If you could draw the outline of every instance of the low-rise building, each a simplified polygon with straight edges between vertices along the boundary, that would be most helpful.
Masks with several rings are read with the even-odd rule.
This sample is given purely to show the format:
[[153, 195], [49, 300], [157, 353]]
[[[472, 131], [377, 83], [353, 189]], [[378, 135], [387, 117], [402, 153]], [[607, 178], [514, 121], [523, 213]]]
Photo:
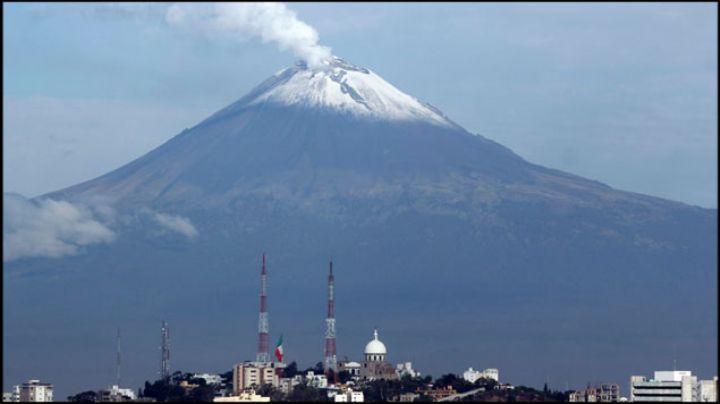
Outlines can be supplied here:
[[19, 402], [20, 400], [20, 386], [16, 384], [13, 388], [11, 392], [4, 392], [3, 395], [3, 402]]
[[589, 387], [584, 390], [574, 391], [569, 394], [569, 402], [620, 402], [620, 389], [618, 384], [603, 384], [599, 387]]
[[49, 383], [42, 383], [38, 380], [29, 380], [18, 387], [18, 398], [20, 402], [49, 402], [53, 401], [53, 385]]
[[703, 386], [705, 386], [705, 397], [711, 398], [714, 392], [717, 399], [717, 383], [714, 384], [715, 388], [714, 391], [712, 381], [697, 380], [697, 376], [692, 375], [692, 371], [673, 371], [658, 371], [654, 372], [654, 379], [649, 379], [644, 376], [631, 376], [630, 384], [631, 386], [631, 393], [630, 400], [634, 402], [661, 401], [672, 402], [694, 402], [703, 400]]
[[717, 392], [718, 388], [718, 377], [716, 376], [711, 380], [699, 380], [699, 402], [718, 402], [718, 396]]
[[350, 375], [351, 377], [355, 378], [360, 376], [360, 370], [362, 366], [360, 363], [352, 361], [348, 362], [341, 362], [339, 365], [339, 371], [347, 371]]
[[414, 393], [405, 393], [400, 395], [399, 396], [399, 402], [412, 402], [416, 400], [416, 399], [420, 397], [420, 394]]
[[242, 392], [238, 395], [225, 397], [215, 397], [212, 402], [270, 402], [270, 397], [267, 397], [256, 394], [254, 390], [246, 392]]
[[222, 377], [218, 374], [201, 373], [193, 374], [193, 378], [197, 379], [201, 379], [205, 380], [206, 384], [211, 385], [218, 385], [222, 384]]
[[327, 388], [328, 384], [328, 381], [326, 376], [322, 374], [317, 375], [312, 371], [308, 371], [305, 377], [305, 380], [308, 386], [311, 386], [315, 388]]
[[494, 380], [499, 383], [499, 370], [495, 368], [489, 368], [482, 370], [484, 371], [475, 370], [471, 367], [463, 373], [463, 379], [471, 383], [475, 383], [475, 381], [481, 378], [490, 379]]
[[439, 388], [427, 390], [425, 391], [425, 395], [431, 398], [435, 401], [453, 395], [457, 394], [457, 391], [451, 386], [447, 386], [444, 388]]
[[354, 391], [350, 388], [345, 390], [334, 395], [334, 402], [364, 402], [364, 395], [362, 391]]
[[405, 362], [396, 365], [396, 372], [399, 378], [401, 378], [405, 376], [409, 376], [413, 378], [422, 376], [419, 372], [412, 368], [412, 362]]
[[137, 399], [135, 393], [132, 389], [122, 388], [116, 385], [112, 385], [106, 389], [99, 390], [97, 393], [96, 400], [99, 402], [120, 402], [133, 400]]
[[259, 387], [265, 384], [269, 384], [275, 387], [280, 387], [280, 378], [278, 373], [284, 368], [284, 364], [269, 362], [245, 362], [234, 365], [233, 369], [233, 392], [234, 396], [240, 396], [246, 389]]

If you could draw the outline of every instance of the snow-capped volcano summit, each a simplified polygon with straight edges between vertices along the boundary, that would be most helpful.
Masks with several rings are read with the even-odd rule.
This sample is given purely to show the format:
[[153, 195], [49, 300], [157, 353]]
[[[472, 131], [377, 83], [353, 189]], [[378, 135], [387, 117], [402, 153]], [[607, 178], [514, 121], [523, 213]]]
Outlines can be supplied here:
[[282, 70], [259, 85], [247, 95], [218, 114], [222, 114], [249, 106], [268, 103], [316, 108], [326, 108], [362, 117], [380, 120], [403, 121], [423, 121], [437, 125], [451, 127], [456, 125], [430, 104], [422, 102], [398, 89], [370, 70], [353, 65], [340, 58], [334, 57], [324, 62], [324, 66], [312, 69], [302, 62]]

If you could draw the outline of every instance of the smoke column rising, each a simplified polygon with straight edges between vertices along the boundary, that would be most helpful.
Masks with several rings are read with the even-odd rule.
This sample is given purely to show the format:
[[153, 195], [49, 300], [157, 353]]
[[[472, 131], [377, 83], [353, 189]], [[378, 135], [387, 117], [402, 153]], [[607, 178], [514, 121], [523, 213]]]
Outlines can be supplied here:
[[213, 3], [209, 4], [193, 3], [177, 3], [169, 7], [165, 15], [165, 19], [169, 24], [186, 27], [193, 30], [198, 30], [210, 35], [227, 34], [239, 40], [244, 40], [250, 37], [260, 37], [263, 42], [276, 42], [281, 50], [289, 50], [302, 59], [311, 67], [323, 67], [322, 62], [332, 56], [330, 48], [318, 44], [319, 36], [315, 29], [297, 18], [296, 13], [281, 3]]

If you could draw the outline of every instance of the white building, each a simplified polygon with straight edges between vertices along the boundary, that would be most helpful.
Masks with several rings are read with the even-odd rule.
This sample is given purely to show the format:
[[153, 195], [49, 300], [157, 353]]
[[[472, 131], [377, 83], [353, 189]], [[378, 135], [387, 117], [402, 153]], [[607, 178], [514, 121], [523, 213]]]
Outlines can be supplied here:
[[495, 368], [488, 368], [482, 371], [475, 370], [471, 367], [463, 373], [463, 379], [471, 383], [475, 383], [475, 381], [481, 378], [490, 379], [494, 380], [499, 383], [499, 370]]
[[321, 374], [317, 375], [312, 371], [308, 371], [305, 378], [307, 385], [317, 388], [327, 388], [328, 384], [327, 376]]
[[631, 401], [638, 402], [656, 401], [677, 402], [696, 402], [702, 400], [703, 390], [703, 386], [705, 386], [705, 395], [709, 398], [713, 396], [717, 397], [717, 382], [713, 386], [713, 381], [698, 381], [697, 376], [693, 376], [691, 371], [655, 371], [654, 378], [649, 380], [643, 376], [631, 376]]
[[53, 402], [53, 388], [52, 384], [46, 383], [42, 383], [38, 380], [30, 380], [19, 386], [18, 393], [20, 403], [21, 402]]
[[193, 378], [201, 379], [205, 380], [206, 384], [211, 385], [219, 385], [222, 383], [222, 379], [220, 375], [216, 374], [203, 373], [193, 374]]
[[14, 385], [12, 391], [10, 392], [4, 392], [3, 395], [3, 402], [19, 402], [20, 400], [20, 386], [16, 385]]
[[718, 402], [718, 396], [717, 392], [718, 386], [718, 378], [717, 376], [710, 380], [699, 380], [699, 397], [698, 401], [703, 402]]
[[266, 397], [257, 394], [252, 390], [247, 392], [243, 392], [238, 395], [226, 397], [214, 397], [213, 402], [270, 402], [270, 397]]
[[107, 389], [99, 390], [98, 392], [97, 401], [102, 402], [110, 402], [127, 401], [136, 399], [135, 393], [132, 389], [122, 388], [116, 385], [112, 385]]
[[348, 362], [341, 362], [339, 365], [339, 370], [342, 371], [347, 371], [353, 379], [360, 376], [360, 370], [362, 366], [360, 363], [352, 361]]
[[401, 378], [407, 375], [413, 378], [422, 376], [419, 372], [412, 368], [412, 362], [404, 362], [406, 363], [396, 364], [396, 372], [399, 378]]
[[334, 402], [364, 402], [364, 395], [362, 391], [354, 391], [349, 388], [347, 390], [334, 395]]

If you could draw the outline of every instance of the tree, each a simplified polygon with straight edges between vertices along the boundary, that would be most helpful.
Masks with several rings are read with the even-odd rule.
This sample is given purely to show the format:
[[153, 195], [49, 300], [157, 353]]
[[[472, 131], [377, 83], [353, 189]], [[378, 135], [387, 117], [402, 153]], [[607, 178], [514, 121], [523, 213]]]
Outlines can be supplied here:
[[147, 380], [145, 383], [145, 388], [143, 391], [143, 396], [154, 398], [158, 401], [183, 401], [186, 397], [184, 389], [176, 384], [172, 384], [170, 380], [167, 379], [163, 380], [158, 380], [150, 384]]
[[79, 393], [73, 396], [68, 396], [68, 401], [75, 402], [95, 402], [97, 399], [97, 393], [94, 391], [84, 391], [86, 392]]
[[443, 375], [435, 381], [435, 386], [441, 388], [445, 388], [449, 386], [459, 392], [465, 392], [476, 388], [475, 385], [463, 379], [452, 373]]
[[341, 383], [345, 383], [353, 378], [349, 371], [344, 370], [338, 373], [338, 381]]
[[204, 385], [193, 389], [189, 391], [186, 397], [187, 401], [198, 402], [212, 402], [215, 395], [215, 388], [211, 385]]
[[285, 394], [281, 390], [276, 388], [269, 384], [265, 384], [259, 387], [256, 391], [256, 393], [263, 396], [270, 397], [271, 401], [285, 401]]
[[305, 383], [301, 383], [293, 388], [292, 392], [287, 396], [287, 400], [290, 401], [310, 402], [327, 401], [327, 395], [321, 394], [320, 390], [308, 385]]
[[297, 363], [294, 361], [289, 364], [283, 369], [283, 376], [286, 378], [291, 378], [297, 375], [298, 373]]

